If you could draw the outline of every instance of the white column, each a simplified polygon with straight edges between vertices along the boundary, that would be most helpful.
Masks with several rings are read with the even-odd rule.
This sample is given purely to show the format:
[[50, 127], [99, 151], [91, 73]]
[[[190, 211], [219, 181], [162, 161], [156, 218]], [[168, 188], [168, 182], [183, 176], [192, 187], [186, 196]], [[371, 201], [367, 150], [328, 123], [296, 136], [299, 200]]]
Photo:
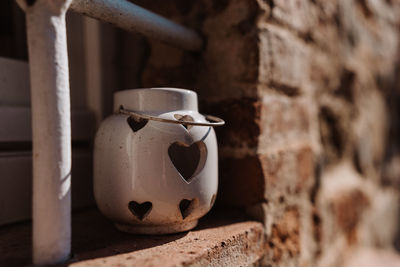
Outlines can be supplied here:
[[71, 174], [71, 148], [70, 103], [68, 61], [66, 35], [65, 14], [72, 0], [36, 0], [31, 6], [27, 6], [24, 0], [17, 0], [26, 13], [31, 88], [33, 150], [33, 264], [52, 264], [64, 261], [70, 256], [71, 229], [70, 222], [71, 190], [70, 184]]

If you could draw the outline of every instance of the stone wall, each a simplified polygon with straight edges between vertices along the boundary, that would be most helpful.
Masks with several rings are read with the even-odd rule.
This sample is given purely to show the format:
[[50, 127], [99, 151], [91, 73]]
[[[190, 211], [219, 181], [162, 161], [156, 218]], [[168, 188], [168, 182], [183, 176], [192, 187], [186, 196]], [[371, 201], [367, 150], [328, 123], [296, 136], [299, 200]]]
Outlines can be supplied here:
[[216, 208], [235, 206], [264, 222], [266, 233], [265, 256], [261, 264], [267, 266], [340, 266], [353, 249], [366, 246], [392, 248], [399, 221], [400, 157], [399, 145], [400, 67], [400, 2], [392, 0], [250, 0], [202, 0], [196, 1], [174, 0], [135, 1], [135, 2], [199, 31], [207, 41], [201, 53], [188, 53], [150, 40], [147, 46], [141, 76], [142, 86], [170, 86], [190, 88], [198, 92], [202, 112], [220, 116], [226, 120], [226, 126], [217, 129], [220, 157], [220, 186]]

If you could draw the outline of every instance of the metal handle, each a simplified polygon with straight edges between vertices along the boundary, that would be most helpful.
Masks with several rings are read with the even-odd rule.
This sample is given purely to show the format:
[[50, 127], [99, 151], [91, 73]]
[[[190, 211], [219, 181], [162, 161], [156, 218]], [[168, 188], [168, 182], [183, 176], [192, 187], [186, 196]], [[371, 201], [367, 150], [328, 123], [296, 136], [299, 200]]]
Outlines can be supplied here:
[[162, 118], [150, 115], [149, 115], [138, 113], [134, 111], [128, 110], [124, 108], [121, 106], [118, 111], [118, 113], [131, 116], [135, 118], [138, 118], [147, 120], [151, 120], [161, 122], [169, 123], [186, 125], [201, 126], [207, 126], [216, 127], [221, 126], [225, 124], [225, 121], [215, 116], [209, 115], [203, 115], [206, 119], [206, 120], [210, 122], [199, 122], [183, 120], [175, 120]]

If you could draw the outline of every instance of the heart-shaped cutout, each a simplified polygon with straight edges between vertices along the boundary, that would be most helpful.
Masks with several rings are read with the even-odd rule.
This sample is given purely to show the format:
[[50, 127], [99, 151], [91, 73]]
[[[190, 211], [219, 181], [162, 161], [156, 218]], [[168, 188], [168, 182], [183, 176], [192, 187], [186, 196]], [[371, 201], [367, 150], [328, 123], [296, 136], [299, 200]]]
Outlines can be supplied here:
[[184, 219], [191, 214], [195, 207], [197, 202], [197, 199], [187, 200], [189, 199], [182, 199], [180, 202], [179, 207], [182, 217], [182, 219]]
[[181, 142], [175, 142], [170, 145], [168, 149], [168, 153], [171, 160], [173, 164], [178, 171], [187, 183], [191, 183], [190, 182], [196, 174], [202, 170], [205, 164], [207, 156], [207, 147], [203, 141], [199, 141], [189, 145], [185, 144]]
[[152, 203], [148, 201], [140, 204], [138, 202], [134, 201], [130, 201], [128, 205], [129, 210], [131, 211], [133, 215], [137, 217], [139, 220], [143, 220], [150, 212], [152, 208]]
[[131, 116], [127, 118], [127, 122], [132, 130], [135, 132], [136, 132], [143, 128], [148, 122], [148, 120], [132, 116]]
[[[193, 117], [192, 117], [189, 115], [174, 114], [175, 119], [179, 120], [180, 121], [187, 121], [192, 122], [194, 121]], [[188, 130], [189, 130], [193, 127], [192, 125], [182, 124], [182, 126], [186, 128]]]

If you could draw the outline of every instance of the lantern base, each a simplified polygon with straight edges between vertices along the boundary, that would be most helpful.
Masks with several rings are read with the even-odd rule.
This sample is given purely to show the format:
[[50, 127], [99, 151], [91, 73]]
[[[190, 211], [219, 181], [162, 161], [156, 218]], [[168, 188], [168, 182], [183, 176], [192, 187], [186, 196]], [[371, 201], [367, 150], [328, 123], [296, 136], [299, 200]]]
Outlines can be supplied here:
[[133, 234], [146, 234], [150, 235], [165, 234], [170, 234], [182, 232], [191, 230], [192, 229], [197, 226], [198, 222], [198, 220], [194, 220], [194, 221], [185, 222], [173, 224], [161, 225], [135, 225], [119, 224], [115, 224], [116, 228], [121, 231]]

